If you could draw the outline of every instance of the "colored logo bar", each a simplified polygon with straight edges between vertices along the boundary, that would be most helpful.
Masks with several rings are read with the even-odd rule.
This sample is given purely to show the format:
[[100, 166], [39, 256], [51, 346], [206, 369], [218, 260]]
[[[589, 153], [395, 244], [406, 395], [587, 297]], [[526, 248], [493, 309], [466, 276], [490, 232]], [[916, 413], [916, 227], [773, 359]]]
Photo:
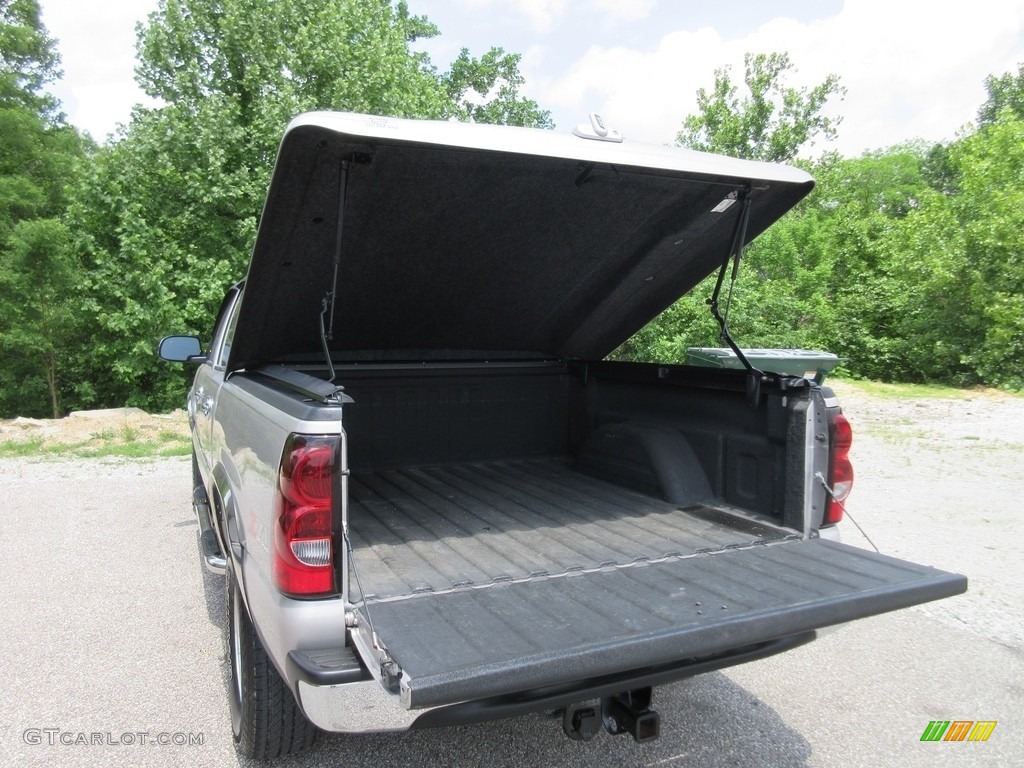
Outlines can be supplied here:
[[930, 721], [919, 740], [928, 742], [943, 741], [988, 741], [998, 721]]

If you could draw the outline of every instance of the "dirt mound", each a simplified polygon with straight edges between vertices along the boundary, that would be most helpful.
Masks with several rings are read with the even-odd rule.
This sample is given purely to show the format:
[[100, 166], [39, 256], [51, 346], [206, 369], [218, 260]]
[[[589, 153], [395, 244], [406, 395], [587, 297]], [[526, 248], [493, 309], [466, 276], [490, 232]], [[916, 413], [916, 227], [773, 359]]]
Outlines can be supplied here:
[[166, 414], [150, 414], [138, 408], [117, 408], [88, 411], [76, 411], [61, 419], [40, 419], [20, 417], [0, 421], [0, 444], [13, 448], [22, 445], [44, 451], [66, 448], [90, 448], [101, 449], [119, 445], [148, 443], [157, 444], [171, 444], [189, 440], [188, 417], [183, 409]]

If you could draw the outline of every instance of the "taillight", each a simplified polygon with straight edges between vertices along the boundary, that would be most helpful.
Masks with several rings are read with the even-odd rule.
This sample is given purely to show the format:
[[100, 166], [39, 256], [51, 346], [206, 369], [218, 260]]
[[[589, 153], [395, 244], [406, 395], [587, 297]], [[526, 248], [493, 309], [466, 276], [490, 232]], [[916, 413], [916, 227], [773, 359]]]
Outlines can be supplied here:
[[830, 431], [832, 440], [829, 483], [832, 493], [828, 503], [822, 525], [827, 525], [840, 522], [844, 514], [843, 503], [851, 491], [854, 478], [853, 467], [848, 455], [852, 442], [852, 428], [846, 417], [840, 413], [834, 417]]
[[311, 596], [335, 592], [333, 560], [334, 516], [334, 467], [338, 441], [336, 437], [318, 437], [291, 435], [286, 443], [281, 461], [278, 479], [275, 534], [274, 575], [276, 586], [284, 593], [297, 596]]

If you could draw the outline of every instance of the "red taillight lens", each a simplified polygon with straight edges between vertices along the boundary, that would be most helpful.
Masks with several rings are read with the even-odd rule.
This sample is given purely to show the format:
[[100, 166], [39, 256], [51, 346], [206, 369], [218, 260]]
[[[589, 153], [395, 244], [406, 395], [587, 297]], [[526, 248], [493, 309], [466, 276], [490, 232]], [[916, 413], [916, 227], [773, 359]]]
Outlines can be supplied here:
[[333, 559], [334, 518], [333, 511], [334, 469], [338, 438], [291, 435], [285, 447], [279, 471], [275, 535], [274, 576], [277, 587], [286, 594], [304, 596], [327, 594], [335, 591]]
[[822, 525], [836, 524], [843, 518], [843, 503], [851, 491], [854, 478], [854, 471], [848, 455], [852, 442], [852, 428], [846, 417], [840, 413], [834, 417], [831, 430], [832, 442], [829, 481], [829, 486], [833, 491], [828, 503]]

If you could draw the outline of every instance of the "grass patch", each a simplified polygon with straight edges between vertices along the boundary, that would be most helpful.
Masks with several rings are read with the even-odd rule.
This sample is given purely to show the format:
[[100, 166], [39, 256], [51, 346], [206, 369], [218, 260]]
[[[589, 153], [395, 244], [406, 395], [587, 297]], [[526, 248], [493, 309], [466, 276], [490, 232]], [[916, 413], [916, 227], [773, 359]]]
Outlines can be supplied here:
[[23, 441], [9, 440], [0, 442], [0, 457], [7, 458], [14, 458], [37, 455], [43, 452], [43, 439], [39, 437], [34, 437]]
[[161, 457], [179, 457], [190, 456], [193, 448], [191, 440], [187, 439], [183, 439], [174, 444], [168, 445], [157, 446], [157, 455]]
[[896, 443], [913, 441], [914, 440], [934, 440], [935, 434], [924, 429], [909, 426], [889, 425], [874, 425], [866, 429], [872, 434], [886, 441]]
[[118, 430], [104, 430], [92, 434], [87, 441], [47, 443], [42, 437], [33, 437], [22, 440], [8, 440], [0, 443], [0, 458], [36, 457], [97, 459], [113, 457], [117, 458], [142, 459], [189, 456], [193, 447], [189, 436], [162, 429], [155, 437], [141, 439], [141, 430], [125, 427]]
[[106, 442], [93, 441], [65, 446], [55, 446], [55, 453], [62, 456], [77, 458], [98, 458], [115, 457], [137, 459], [186, 456], [190, 454], [192, 447], [190, 438], [169, 432], [158, 435], [157, 439], [140, 439], [140, 431], [125, 427], [120, 432], [117, 440]]
[[126, 443], [134, 443], [139, 440], [140, 435], [139, 431], [126, 423], [120, 430], [120, 439]]
[[79, 458], [101, 458], [114, 457], [138, 459], [143, 458], [149, 458], [160, 455], [154, 443], [140, 441], [127, 443], [114, 444], [103, 446], [72, 446], [69, 450], [60, 452], [64, 455]]
[[831, 379], [826, 382], [841, 391], [850, 390], [869, 396], [890, 399], [957, 399], [970, 397], [991, 390], [963, 389], [940, 385], [892, 383], [845, 379]]

